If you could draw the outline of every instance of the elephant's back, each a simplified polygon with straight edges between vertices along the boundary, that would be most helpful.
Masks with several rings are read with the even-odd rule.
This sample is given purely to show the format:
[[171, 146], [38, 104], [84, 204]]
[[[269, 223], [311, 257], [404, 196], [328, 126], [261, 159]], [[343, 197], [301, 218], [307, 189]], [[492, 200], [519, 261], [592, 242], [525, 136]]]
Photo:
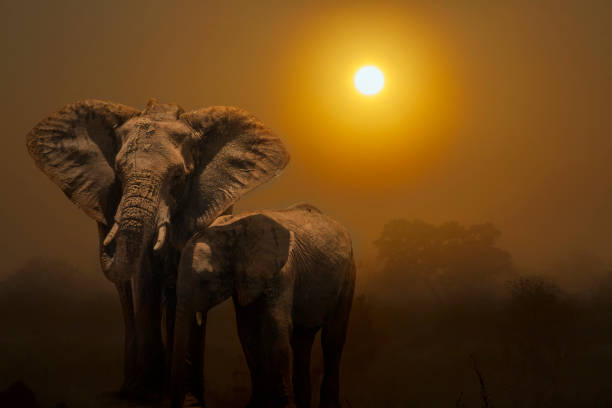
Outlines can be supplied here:
[[284, 227], [293, 234], [296, 245], [303, 247], [298, 256], [310, 259], [325, 258], [328, 267], [332, 264], [346, 261], [352, 258], [352, 243], [349, 233], [343, 225], [325, 214], [317, 208], [307, 203], [300, 203], [281, 210], [268, 210], [248, 212], [239, 214], [220, 216], [209, 227], [222, 227], [234, 224], [242, 219], [246, 219], [255, 215], [262, 215], [267, 217]]
[[284, 210], [264, 212], [270, 217], [293, 233], [296, 245], [303, 247], [301, 252], [307, 257], [328, 264], [321, 266], [332, 267], [336, 264], [345, 262], [352, 258], [352, 242], [348, 232], [344, 226], [315, 207], [308, 204], [298, 204]]

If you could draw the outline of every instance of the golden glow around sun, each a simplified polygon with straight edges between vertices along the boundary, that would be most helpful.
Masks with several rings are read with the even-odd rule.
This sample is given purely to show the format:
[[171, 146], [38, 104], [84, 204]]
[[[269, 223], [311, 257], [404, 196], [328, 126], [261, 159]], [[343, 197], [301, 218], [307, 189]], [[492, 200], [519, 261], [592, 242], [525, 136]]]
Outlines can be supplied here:
[[363, 66], [358, 70], [354, 77], [354, 84], [358, 91], [365, 95], [372, 95], [376, 94], [382, 90], [384, 83], [384, 76], [381, 70], [374, 66]]
[[448, 51], [434, 24], [417, 14], [403, 15], [394, 9], [354, 11], [348, 15], [342, 7], [335, 12], [323, 15], [317, 14], [295, 27], [295, 31], [286, 38], [286, 54], [279, 54], [279, 83], [277, 95], [280, 131], [291, 136], [294, 169], [300, 162], [304, 172], [331, 185], [357, 184], [370, 187], [395, 186], [411, 177], [420, 177], [425, 169], [440, 165], [442, 159], [452, 146], [452, 142], [459, 129], [459, 112], [470, 105], [458, 103], [460, 91], [454, 55]]

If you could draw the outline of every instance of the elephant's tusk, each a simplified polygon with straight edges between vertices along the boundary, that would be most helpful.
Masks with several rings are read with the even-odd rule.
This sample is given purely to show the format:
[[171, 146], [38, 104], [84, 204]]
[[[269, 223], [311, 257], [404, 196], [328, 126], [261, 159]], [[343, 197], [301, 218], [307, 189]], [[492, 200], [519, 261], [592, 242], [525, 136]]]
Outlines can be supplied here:
[[113, 240], [119, 228], [119, 224], [115, 222], [111, 229], [105, 238], [103, 242], [104, 247], [105, 246], [108, 246]]
[[154, 251], [157, 251], [162, 248], [163, 245], [165, 241], [166, 233], [166, 224], [162, 224], [159, 228], [157, 241], [155, 245], [154, 246]]

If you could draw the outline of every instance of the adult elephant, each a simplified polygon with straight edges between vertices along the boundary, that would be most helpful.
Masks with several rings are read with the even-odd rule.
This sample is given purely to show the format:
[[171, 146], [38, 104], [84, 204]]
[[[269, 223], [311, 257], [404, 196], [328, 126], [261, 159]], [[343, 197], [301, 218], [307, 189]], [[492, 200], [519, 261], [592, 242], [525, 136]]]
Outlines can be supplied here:
[[[125, 325], [124, 376], [122, 391], [130, 395], [143, 396], [158, 392], [164, 378], [164, 359], [162, 333], [161, 302], [166, 290], [168, 315], [173, 316], [172, 294], [180, 251], [194, 232], [208, 225], [248, 191], [278, 175], [288, 162], [289, 156], [281, 141], [255, 117], [240, 109], [229, 107], [209, 107], [185, 113], [177, 104], [161, 104], [152, 99], [142, 112], [121, 104], [95, 100], [84, 100], [67, 106], [39, 122], [27, 136], [27, 147], [36, 164], [76, 205], [97, 222], [100, 242], [100, 262], [106, 277], [115, 284], [120, 297]], [[174, 325], [170, 319], [165, 330], [171, 334]]]
[[[239, 215], [219, 217], [207, 228], [194, 236], [181, 254], [177, 285], [176, 319], [170, 388], [170, 401], [173, 408], [182, 408], [187, 366], [185, 359], [188, 350], [195, 344], [204, 344], [206, 315], [209, 309], [230, 297], [234, 299], [238, 332], [251, 375], [253, 392], [248, 407], [277, 408], [311, 408], [310, 357], [313, 341], [318, 330], [322, 328], [321, 341], [324, 359], [324, 377], [321, 385], [320, 408], [339, 408], [339, 368], [354, 291], [355, 271], [351, 240], [345, 228], [310, 205], [302, 204], [283, 210], [253, 212]], [[194, 327], [193, 322], [199, 312], [202, 316], [202, 328]], [[203, 370], [203, 359], [191, 363]]]

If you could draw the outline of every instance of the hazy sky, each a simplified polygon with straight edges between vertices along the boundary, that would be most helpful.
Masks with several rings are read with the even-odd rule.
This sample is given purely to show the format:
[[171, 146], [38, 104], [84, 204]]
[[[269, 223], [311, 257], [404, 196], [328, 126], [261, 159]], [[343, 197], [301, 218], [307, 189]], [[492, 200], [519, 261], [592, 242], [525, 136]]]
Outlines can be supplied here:
[[[142, 108], [149, 98], [179, 103], [187, 110], [210, 105], [237, 105], [257, 115], [286, 141], [293, 158], [285, 172], [274, 182], [248, 195], [238, 208], [279, 208], [297, 201], [309, 201], [346, 224], [353, 233], [358, 257], [371, 251], [370, 244], [387, 220], [394, 217], [419, 218], [431, 222], [455, 220], [465, 223], [494, 222], [503, 232], [502, 244], [522, 263], [540, 262], [574, 250], [589, 250], [606, 257], [612, 247], [612, 78], [612, 1], [524, 2], [458, 1], [413, 3], [355, 2], [332, 6], [311, 2], [195, 2], [111, 1], [2, 1], [0, 8], [2, 94], [0, 98], [3, 133], [0, 174], [3, 193], [0, 203], [2, 275], [34, 256], [54, 256], [87, 268], [98, 264], [96, 224], [84, 215], [34, 166], [25, 149], [25, 135], [41, 118], [69, 103], [86, 98], [104, 99]], [[386, 75], [386, 86], [378, 96], [369, 99], [356, 93], [351, 84], [353, 73], [363, 64], [378, 64]]]

